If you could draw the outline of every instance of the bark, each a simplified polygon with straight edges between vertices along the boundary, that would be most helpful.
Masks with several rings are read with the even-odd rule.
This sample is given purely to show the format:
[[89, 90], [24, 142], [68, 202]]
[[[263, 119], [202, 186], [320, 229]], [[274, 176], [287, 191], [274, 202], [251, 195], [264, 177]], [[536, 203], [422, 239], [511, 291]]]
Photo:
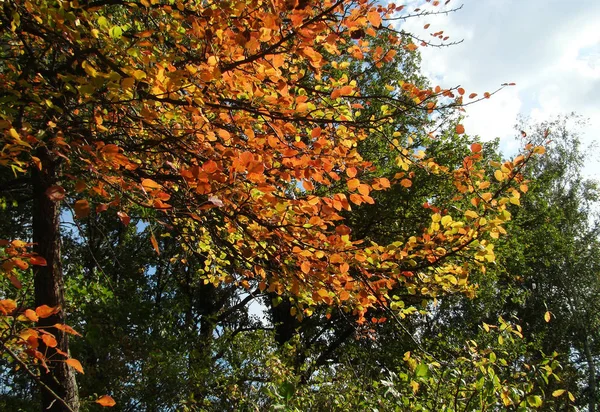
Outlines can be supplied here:
[[593, 357], [590, 346], [589, 338], [590, 337], [586, 336], [584, 342], [584, 349], [588, 365], [588, 376], [589, 398], [589, 412], [596, 412], [596, 376], [595, 365]]
[[[34, 272], [35, 294], [35, 307], [42, 305], [62, 308], [57, 313], [47, 318], [40, 319], [39, 325], [54, 335], [58, 343], [57, 347], [68, 354], [68, 335], [52, 326], [58, 323], [65, 323], [64, 302], [64, 287], [61, 263], [59, 220], [60, 211], [58, 202], [51, 201], [46, 194], [46, 190], [50, 187], [57, 184], [59, 173], [59, 163], [45, 147], [36, 151], [36, 156], [40, 158], [42, 166], [41, 170], [34, 169], [32, 173], [33, 199], [33, 231], [34, 251], [46, 259], [47, 266], [35, 266]], [[64, 362], [56, 361], [65, 358], [55, 352], [54, 348], [47, 348], [40, 342], [40, 351], [50, 359], [48, 365], [50, 372], [46, 372], [45, 368], [41, 367], [41, 381], [68, 404], [73, 411], [79, 411], [78, 389], [76, 384], [74, 370]], [[42, 410], [46, 412], [63, 412], [68, 410], [52, 393], [41, 387]]]

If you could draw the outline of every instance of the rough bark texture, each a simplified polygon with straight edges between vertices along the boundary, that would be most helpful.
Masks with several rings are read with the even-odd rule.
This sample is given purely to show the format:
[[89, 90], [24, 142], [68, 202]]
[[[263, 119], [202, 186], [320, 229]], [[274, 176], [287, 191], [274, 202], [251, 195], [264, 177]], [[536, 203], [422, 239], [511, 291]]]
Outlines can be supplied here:
[[[34, 251], [46, 259], [47, 266], [35, 266], [35, 307], [42, 305], [64, 308], [64, 287], [61, 264], [59, 220], [59, 204], [50, 200], [46, 194], [47, 189], [57, 183], [59, 164], [46, 149], [42, 148], [35, 154], [41, 159], [42, 170], [35, 170], [32, 174], [33, 198], [33, 240], [35, 244]], [[51, 360], [48, 364], [50, 372], [41, 367], [41, 381], [59, 395], [75, 412], [79, 409], [78, 391], [75, 379], [74, 370], [63, 362], [53, 362], [52, 359], [62, 359], [61, 355], [54, 354], [54, 348], [45, 348], [41, 342], [39, 351], [46, 354]], [[65, 323], [65, 315], [63, 310], [59, 310], [56, 314], [44, 319], [40, 319], [39, 326], [48, 327], [47, 331], [55, 335], [60, 350], [68, 353], [68, 336], [63, 332], [51, 327], [58, 323]], [[41, 393], [43, 411], [56, 412], [69, 410], [60, 402], [48, 391], [42, 388]]]

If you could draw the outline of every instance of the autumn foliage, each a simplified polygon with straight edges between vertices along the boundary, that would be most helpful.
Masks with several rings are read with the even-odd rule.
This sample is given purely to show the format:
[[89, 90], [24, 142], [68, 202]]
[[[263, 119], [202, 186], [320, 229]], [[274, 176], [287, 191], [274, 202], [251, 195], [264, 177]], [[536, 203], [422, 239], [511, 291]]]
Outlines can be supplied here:
[[[251, 0], [247, 1], [85, 1], [15, 0], [2, 3], [4, 55], [0, 70], [4, 98], [0, 112], [0, 130], [3, 136], [0, 162], [19, 176], [58, 165], [60, 173], [44, 192], [52, 202], [60, 202], [79, 220], [98, 213], [114, 213], [127, 226], [133, 215], [142, 213], [150, 228], [164, 228], [180, 241], [181, 251], [173, 259], [185, 262], [186, 256], [201, 257], [206, 266], [198, 274], [205, 283], [226, 283], [292, 297], [292, 315], [302, 320], [320, 305], [341, 307], [363, 323], [372, 307], [390, 307], [389, 292], [398, 286], [425, 297], [452, 292], [473, 293], [468, 281], [469, 269], [494, 261], [493, 240], [505, 232], [503, 224], [511, 218], [506, 205], [517, 204], [526, 187], [519, 173], [536, 148], [528, 147], [525, 154], [505, 163], [487, 163], [480, 144], [474, 144], [459, 168], [449, 169], [419, 151], [405, 148], [410, 132], [388, 129], [389, 124], [408, 110], [433, 112], [446, 106], [461, 104], [464, 89], [420, 88], [408, 81], [379, 96], [361, 95], [357, 83], [343, 69], [367, 57], [382, 64], [391, 61], [399, 50], [413, 51], [418, 46], [386, 23], [401, 7], [364, 1]], [[449, 179], [456, 190], [451, 204], [439, 204], [433, 199], [425, 205], [431, 216], [430, 222], [406, 239], [389, 239], [384, 245], [356, 237], [343, 221], [354, 208], [376, 204], [376, 193], [397, 187], [410, 192], [415, 169]], [[53, 336], [34, 326], [38, 317], [61, 308], [28, 308], [11, 299], [1, 301], [2, 319], [17, 326], [11, 345], [20, 346], [33, 360], [17, 355], [20, 361], [48, 365], [49, 358], [36, 350], [38, 338], [53, 348]], [[28, 252], [26, 243], [11, 238], [2, 244], [3, 272], [18, 290], [29, 265], [45, 265], [44, 257]], [[364, 160], [357, 148], [361, 140], [385, 138], [399, 171], [392, 177], [374, 176], [375, 165]], [[81, 364], [59, 352], [70, 366], [82, 373]], [[149, 247], [161, 254], [159, 241], [153, 234]], [[115, 402], [104, 396], [97, 403], [110, 407]], [[374, 38], [386, 38], [385, 47], [373, 45]], [[363, 115], [373, 106], [382, 107], [375, 114]], [[464, 134], [464, 126], [457, 124], [454, 132]], [[70, 333], [76, 333], [66, 325], [55, 325]]]

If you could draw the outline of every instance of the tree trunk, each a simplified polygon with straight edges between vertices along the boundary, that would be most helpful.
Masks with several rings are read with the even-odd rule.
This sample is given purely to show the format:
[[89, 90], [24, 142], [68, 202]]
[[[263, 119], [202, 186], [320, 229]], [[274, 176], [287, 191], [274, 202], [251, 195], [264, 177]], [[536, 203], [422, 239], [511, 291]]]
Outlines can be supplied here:
[[584, 342], [584, 348], [587, 361], [588, 365], [588, 376], [589, 398], [589, 412], [596, 412], [596, 378], [595, 365], [589, 342], [589, 336], [586, 336]]
[[[61, 308], [57, 313], [49, 317], [40, 319], [39, 325], [54, 335], [58, 343], [57, 348], [68, 353], [68, 335], [52, 326], [58, 323], [65, 323], [64, 302], [64, 286], [62, 274], [60, 246], [59, 216], [60, 210], [58, 202], [51, 201], [46, 193], [47, 189], [57, 184], [59, 173], [59, 167], [58, 162], [46, 148], [40, 148], [36, 153], [41, 162], [41, 170], [33, 169], [32, 175], [33, 197], [33, 231], [34, 251], [47, 260], [47, 266], [35, 266], [34, 272], [35, 296], [35, 307], [42, 305]], [[47, 363], [51, 372], [46, 372], [45, 368], [41, 367], [41, 381], [70, 406], [71, 410], [78, 411], [79, 407], [78, 391], [75, 379], [74, 370], [64, 362], [58, 360], [65, 358], [56, 353], [53, 348], [46, 347], [41, 341], [39, 351], [45, 354], [51, 360]], [[61, 412], [69, 410], [51, 393], [42, 386], [41, 390], [42, 410], [46, 412]]]

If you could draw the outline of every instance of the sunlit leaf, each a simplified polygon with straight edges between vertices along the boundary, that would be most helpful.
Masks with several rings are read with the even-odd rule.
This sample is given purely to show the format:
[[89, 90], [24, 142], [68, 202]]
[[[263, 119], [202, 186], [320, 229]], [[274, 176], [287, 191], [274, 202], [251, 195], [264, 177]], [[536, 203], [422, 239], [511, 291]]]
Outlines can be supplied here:
[[111, 407], [116, 405], [116, 403], [112, 397], [108, 395], [103, 395], [103, 396], [96, 400], [95, 403], [97, 403], [104, 407]]
[[78, 360], [74, 359], [70, 358], [72, 359], [68, 359], [64, 362], [73, 368], [80, 373], [84, 374], [83, 368], [81, 364]]

